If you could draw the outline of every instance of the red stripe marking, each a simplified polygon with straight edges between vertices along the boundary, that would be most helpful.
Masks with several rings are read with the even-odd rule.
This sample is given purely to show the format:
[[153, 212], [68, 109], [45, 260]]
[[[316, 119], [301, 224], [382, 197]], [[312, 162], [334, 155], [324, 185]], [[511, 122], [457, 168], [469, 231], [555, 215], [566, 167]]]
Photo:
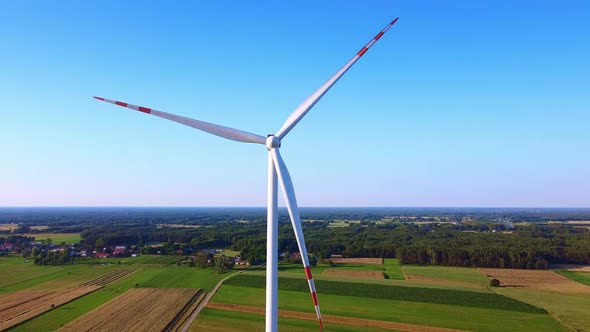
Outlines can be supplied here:
[[359, 55], [359, 57], [361, 57], [366, 53], [368, 49], [367, 47], [362, 47], [364, 48], [360, 50], [357, 55]]
[[312, 292], [312, 297], [314, 305], [316, 306], [318, 305], [318, 301], [316, 292]]
[[120, 106], [127, 107], [128, 105], [128, 104], [123, 102], [117, 101], [115, 101], [115, 104]]
[[320, 330], [321, 331], [323, 331], [323, 323], [321, 319], [319, 320]]
[[391, 25], [395, 24], [398, 20], [400, 18], [398, 17], [394, 19], [390, 24]]
[[150, 114], [152, 110], [149, 108], [144, 107], [140, 106], [139, 105], [138, 110], [145, 113]]
[[379, 38], [381, 38], [381, 36], [385, 33], [382, 31], [374, 38], [376, 42]]
[[94, 98], [98, 100], [104, 101], [104, 98], [95, 96], [92, 98]]
[[307, 280], [311, 280], [312, 278], [311, 268], [308, 266], [305, 267], [305, 272]]

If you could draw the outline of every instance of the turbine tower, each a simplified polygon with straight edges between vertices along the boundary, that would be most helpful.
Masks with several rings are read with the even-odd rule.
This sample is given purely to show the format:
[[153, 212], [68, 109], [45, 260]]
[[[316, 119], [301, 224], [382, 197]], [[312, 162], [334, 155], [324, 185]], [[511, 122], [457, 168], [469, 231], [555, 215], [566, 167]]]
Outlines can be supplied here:
[[274, 332], [278, 330], [278, 199], [277, 188], [280, 181], [284, 197], [299, 249], [320, 328], [323, 332], [323, 325], [318, 300], [310, 266], [302, 229], [300, 216], [293, 185], [290, 175], [280, 153], [281, 141], [324, 95], [346, 72], [357, 60], [361, 58], [374, 43], [388, 30], [396, 23], [399, 18], [395, 18], [367, 44], [359, 51], [340, 69], [300, 105], [295, 109], [277, 133], [266, 137], [248, 132], [155, 110], [153, 109], [95, 96], [96, 99], [177, 122], [211, 134], [235, 141], [265, 145], [269, 153], [268, 162], [267, 250], [266, 285], [266, 332]]

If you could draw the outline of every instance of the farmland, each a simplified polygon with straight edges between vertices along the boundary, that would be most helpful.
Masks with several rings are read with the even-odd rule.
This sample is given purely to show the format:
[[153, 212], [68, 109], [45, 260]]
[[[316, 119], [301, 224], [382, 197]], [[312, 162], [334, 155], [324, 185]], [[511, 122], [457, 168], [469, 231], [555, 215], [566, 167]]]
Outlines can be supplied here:
[[59, 329], [58, 331], [112, 331], [116, 330], [137, 331], [174, 331], [181, 327], [186, 318], [186, 312], [190, 313], [192, 308], [201, 301], [204, 296], [203, 291], [192, 289], [167, 289], [142, 288], [129, 290], [120, 296]]
[[574, 281], [590, 286], [590, 273], [588, 272], [578, 272], [567, 270], [556, 270], [555, 272]]
[[10, 329], [10, 331], [53, 331], [81, 317], [85, 314], [105, 304], [131, 289], [158, 288], [186, 288], [211, 290], [217, 281], [224, 276], [216, 273], [213, 269], [204, 269], [180, 267], [169, 262], [178, 261], [178, 257], [142, 256], [117, 259], [98, 260], [103, 264], [86, 264], [51, 266], [40, 266], [25, 262], [20, 256], [0, 257], [0, 268], [2, 272], [0, 279], [0, 296], [17, 296], [18, 291], [47, 292], [85, 284], [105, 285], [99, 289], [60, 306], [53, 308], [21, 324]]
[[[546, 299], [552, 296], [538, 297], [541, 292], [531, 289], [527, 294], [523, 289], [501, 288], [492, 292], [484, 286], [489, 279], [476, 269], [429, 266], [400, 266], [397, 260], [385, 259], [383, 265], [356, 263], [320, 264], [314, 271], [322, 311], [326, 316], [327, 330], [348, 331], [379, 331], [395, 329], [410, 331], [424, 325], [440, 328], [481, 331], [514, 330], [533, 331], [567, 331], [566, 326], [587, 326], [580, 309], [589, 299], [572, 294], [566, 299], [580, 305], [555, 305]], [[57, 266], [35, 266], [19, 257], [0, 258], [0, 267], [20, 272], [31, 277], [21, 282], [13, 278], [4, 289], [5, 297], [18, 291], [46, 291], [50, 288], [66, 289], [70, 285], [92, 284], [102, 288], [45, 312], [9, 330], [12, 331], [55, 330], [75, 326], [91, 312], [98, 312], [137, 292], [149, 292], [154, 288], [208, 290], [223, 276], [210, 269], [188, 268], [175, 265], [176, 257], [146, 256], [100, 260], [108, 265], [92, 264]], [[264, 315], [257, 313], [264, 308], [264, 269], [247, 272], [226, 281], [212, 300], [222, 308], [206, 308], [192, 325], [191, 330], [231, 331], [263, 331]], [[278, 319], [288, 330], [303, 331], [318, 328], [313, 318], [313, 309], [305, 277], [299, 264], [280, 264], [279, 307], [287, 313]], [[360, 272], [359, 277], [350, 280], [324, 273], [330, 271]], [[385, 272], [398, 278], [374, 280], [361, 276], [367, 273]], [[404, 274], [433, 279], [429, 281], [403, 280]], [[473, 285], [469, 287], [456, 286], [453, 281]], [[367, 326], [357, 326], [365, 318]], [[251, 310], [247, 312], [235, 311], [236, 308]], [[186, 316], [179, 315], [178, 320], [185, 320]], [[351, 321], [344, 325], [346, 316]]]
[[[582, 331], [590, 325], [582, 313], [584, 307], [569, 305], [565, 310], [556, 305], [551, 306], [529, 295], [542, 293], [532, 289], [529, 294], [521, 295], [520, 289], [500, 288], [493, 293], [487, 286], [489, 278], [477, 269], [431, 266], [400, 266], [396, 260], [385, 260], [382, 269], [404, 277], [403, 272], [426, 279], [420, 281], [408, 280], [377, 280], [356, 278], [347, 282], [343, 278], [331, 276], [324, 272], [334, 270], [367, 272], [376, 270], [373, 264], [343, 263], [331, 267], [319, 264], [314, 270], [319, 299], [324, 317], [335, 317], [326, 321], [326, 329], [341, 331], [358, 328], [353, 325], [364, 318], [372, 321], [362, 328], [380, 330], [388, 326], [394, 330], [393, 326], [398, 326], [399, 330], [410, 331], [419, 330], [426, 321], [432, 331], [441, 328], [480, 331], [568, 331], [573, 325]], [[192, 327], [215, 325], [215, 330], [263, 331], [264, 323], [262, 312], [264, 305], [264, 271], [250, 271], [226, 281], [213, 299], [212, 305], [201, 313]], [[313, 325], [313, 309], [307, 285], [298, 265], [281, 265], [279, 284], [279, 309], [288, 312], [279, 318], [287, 329], [297, 329], [289, 323], [298, 312], [301, 319], [308, 318]], [[341, 325], [347, 318], [353, 319], [348, 325]], [[232, 322], [231, 326], [224, 323], [225, 319]], [[575, 298], [580, 303], [585, 303], [583, 299]], [[390, 325], [388, 323], [409, 325]]]
[[[518, 330], [525, 331], [567, 331], [548, 315], [544, 314], [516, 312], [514, 311], [417, 302], [336, 295], [322, 293], [318, 285], [319, 299], [323, 314], [346, 317], [352, 317], [390, 322], [424, 325], [426, 321], [428, 325], [456, 329], [480, 331]], [[214, 302], [264, 307], [264, 289], [252, 287], [223, 286], [214, 298]], [[303, 312], [313, 313], [313, 308], [309, 294], [304, 292], [279, 290], [279, 309]], [[201, 318], [206, 318], [206, 314], [198, 318], [197, 324]]]
[[[573, 293], [590, 294], [590, 287], [578, 282], [571, 280], [564, 276], [549, 270], [545, 271], [527, 270], [495, 269], [479, 269], [491, 278], [499, 279], [502, 286], [507, 287], [520, 287], [546, 291]], [[583, 280], [582, 275], [574, 274], [581, 280]]]
[[0, 330], [4, 330], [30, 319], [52, 309], [57, 306], [59, 306], [99, 289], [102, 286], [82, 286], [71, 288], [66, 290], [38, 292], [22, 291], [11, 293], [0, 297]]
[[40, 241], [45, 240], [49, 238], [54, 243], [58, 244], [64, 242], [67, 244], [79, 243], [81, 239], [80, 233], [30, 233], [25, 235], [30, 237], [34, 237], [36, 241]]

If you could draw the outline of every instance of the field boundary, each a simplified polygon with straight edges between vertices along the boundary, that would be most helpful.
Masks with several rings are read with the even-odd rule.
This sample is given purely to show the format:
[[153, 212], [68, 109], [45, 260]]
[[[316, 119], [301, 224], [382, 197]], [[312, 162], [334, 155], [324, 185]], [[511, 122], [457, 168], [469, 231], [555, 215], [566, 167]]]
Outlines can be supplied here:
[[[415, 332], [464, 332], [465, 330], [454, 329], [430, 326], [413, 324], [356, 318], [332, 315], [322, 315], [322, 319], [324, 323], [332, 323], [336, 324], [357, 326], [364, 327], [373, 327], [398, 331]], [[263, 315], [265, 314], [265, 308], [252, 306], [248, 306], [210, 302], [206, 307], [214, 309], [253, 313]], [[284, 310], [279, 310], [279, 316], [283, 317], [317, 321], [317, 316], [313, 313], [308, 313], [296, 311]]]

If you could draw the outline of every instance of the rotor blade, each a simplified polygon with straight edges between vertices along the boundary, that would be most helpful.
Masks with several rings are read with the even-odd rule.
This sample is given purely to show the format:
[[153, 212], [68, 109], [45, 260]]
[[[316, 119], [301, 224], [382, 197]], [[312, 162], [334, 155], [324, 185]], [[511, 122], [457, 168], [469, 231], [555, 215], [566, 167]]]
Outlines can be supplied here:
[[302, 229], [300, 217], [295, 194], [294, 189], [290, 175], [282, 158], [279, 153], [278, 149], [274, 148], [270, 150], [283, 192], [297, 242], [304, 267], [316, 313], [321, 330], [323, 331], [323, 326], [320, 309], [317, 297], [315, 286], [312, 275]]
[[211, 134], [235, 141], [251, 143], [266, 144], [266, 137], [240, 130], [202, 121], [155, 110], [150, 108], [134, 105], [123, 102], [111, 100], [94, 96], [95, 99], [120, 106], [129, 108], [138, 111], [153, 115], [192, 127]]
[[396, 23], [399, 17], [391, 22], [378, 34], [338, 71], [300, 105], [296, 109], [289, 117], [281, 128], [276, 134], [279, 139], [283, 139], [287, 134], [305, 115], [322, 97], [346, 72], [351, 67], [352, 67], [357, 60], [364, 55], [367, 50], [392, 26]]

